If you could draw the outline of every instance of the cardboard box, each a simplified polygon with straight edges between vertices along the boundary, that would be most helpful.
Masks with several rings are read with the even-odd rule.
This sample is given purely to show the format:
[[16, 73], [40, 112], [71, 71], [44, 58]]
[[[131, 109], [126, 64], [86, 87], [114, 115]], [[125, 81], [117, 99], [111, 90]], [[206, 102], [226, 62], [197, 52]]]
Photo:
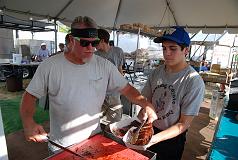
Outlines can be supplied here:
[[219, 75], [220, 71], [220, 67], [221, 68], [220, 64], [212, 64], [211, 68], [211, 72], [214, 73], [218, 73]]

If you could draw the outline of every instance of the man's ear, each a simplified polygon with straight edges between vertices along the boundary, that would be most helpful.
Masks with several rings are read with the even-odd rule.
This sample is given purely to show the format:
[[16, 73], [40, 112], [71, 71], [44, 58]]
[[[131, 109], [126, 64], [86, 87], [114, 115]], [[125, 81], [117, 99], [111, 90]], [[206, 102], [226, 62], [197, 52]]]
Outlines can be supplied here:
[[71, 48], [73, 43], [74, 43], [74, 38], [71, 36], [69, 36], [68, 43], [67, 44], [67, 48], [70, 49]]
[[185, 57], [188, 55], [190, 48], [191, 47], [185, 47], [184, 49], [184, 53]]
[[68, 41], [69, 39], [69, 43], [73, 43], [74, 38], [72, 38], [74, 37], [70, 35]]
[[104, 39], [100, 39], [100, 42], [104, 43], [105, 42]]

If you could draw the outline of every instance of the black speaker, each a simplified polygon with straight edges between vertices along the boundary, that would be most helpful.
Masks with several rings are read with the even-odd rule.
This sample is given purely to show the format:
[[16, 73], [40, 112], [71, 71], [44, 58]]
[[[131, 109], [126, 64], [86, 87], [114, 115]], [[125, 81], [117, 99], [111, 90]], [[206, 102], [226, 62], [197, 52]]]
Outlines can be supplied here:
[[229, 98], [228, 103], [226, 108], [231, 110], [238, 111], [238, 79], [234, 79], [230, 81], [230, 85]]

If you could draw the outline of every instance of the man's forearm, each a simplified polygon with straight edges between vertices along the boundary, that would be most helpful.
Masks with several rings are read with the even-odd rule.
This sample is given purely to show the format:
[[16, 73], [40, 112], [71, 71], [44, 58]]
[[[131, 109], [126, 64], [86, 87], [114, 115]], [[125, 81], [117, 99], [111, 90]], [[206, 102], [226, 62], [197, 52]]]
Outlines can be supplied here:
[[150, 104], [147, 102], [145, 97], [141, 95], [139, 91], [134, 88], [129, 84], [122, 90], [121, 89], [121, 94], [122, 94], [129, 100], [133, 103], [141, 106], [142, 107]]
[[29, 124], [34, 123], [33, 117], [35, 112], [36, 99], [37, 98], [33, 96], [26, 92], [23, 95], [23, 97], [20, 109], [20, 114], [23, 124], [23, 126], [27, 126]]
[[169, 139], [173, 138], [181, 134], [188, 129], [190, 125], [192, 122], [194, 116], [188, 116], [182, 115], [179, 122], [165, 130], [160, 132], [155, 135], [156, 143]]
[[176, 125], [172, 126], [169, 128], [156, 134], [155, 137], [157, 137], [157, 143], [165, 140], [173, 138], [179, 135], [185, 131], [186, 130], [181, 123], [177, 123]]
[[146, 100], [146, 98], [139, 93], [139, 91], [134, 88], [129, 84], [119, 92], [128, 98], [131, 102], [140, 106], [145, 109], [143, 113], [141, 118], [144, 120], [148, 119], [147, 120], [148, 123], [152, 123], [154, 120], [158, 118], [155, 112], [154, 108], [152, 104]]

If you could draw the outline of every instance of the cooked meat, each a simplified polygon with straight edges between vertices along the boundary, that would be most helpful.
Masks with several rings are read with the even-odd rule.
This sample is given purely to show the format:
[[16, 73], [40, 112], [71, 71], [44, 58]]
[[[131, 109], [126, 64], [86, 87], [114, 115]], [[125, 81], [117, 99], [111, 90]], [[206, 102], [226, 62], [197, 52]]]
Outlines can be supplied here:
[[136, 145], [144, 145], [148, 144], [153, 134], [153, 128], [152, 123], [148, 123], [144, 124], [144, 125], [139, 132], [139, 135], [137, 140], [135, 144]]
[[117, 136], [122, 137], [125, 135], [128, 130], [132, 127], [138, 127], [140, 124], [141, 123], [135, 120], [128, 125], [121, 128], [115, 129], [114, 132], [115, 132]]

